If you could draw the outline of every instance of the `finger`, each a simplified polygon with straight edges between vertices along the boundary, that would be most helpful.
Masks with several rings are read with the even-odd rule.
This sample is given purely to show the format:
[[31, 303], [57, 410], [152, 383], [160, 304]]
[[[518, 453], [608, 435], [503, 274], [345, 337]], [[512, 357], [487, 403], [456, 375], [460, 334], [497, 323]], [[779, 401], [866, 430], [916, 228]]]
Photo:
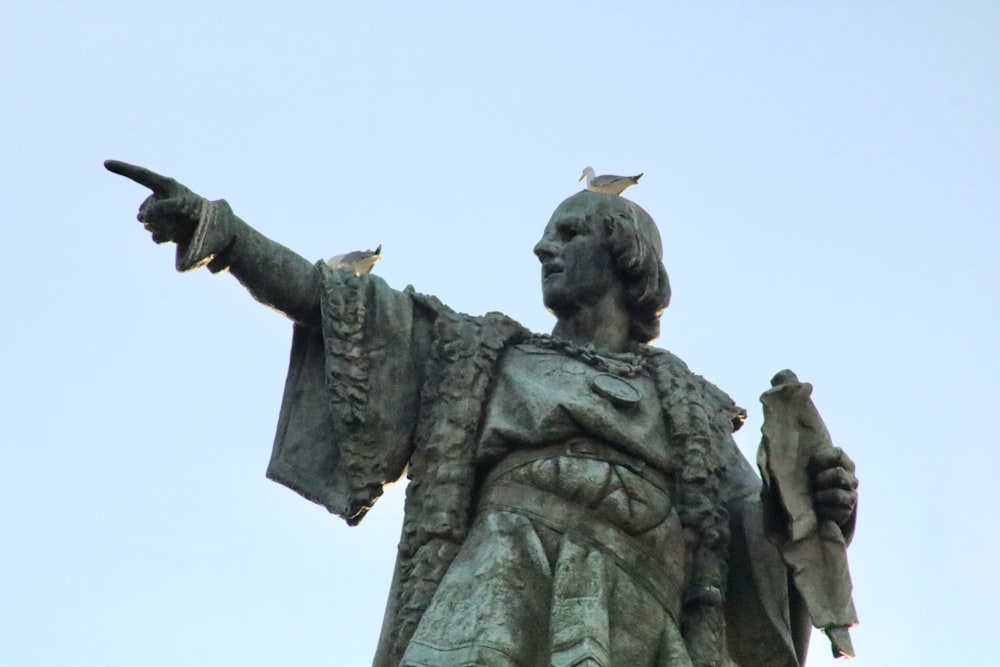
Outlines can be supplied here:
[[146, 231], [151, 233], [152, 239], [157, 243], [164, 243], [170, 241], [176, 242], [185, 237], [185, 230], [183, 226], [177, 224], [176, 219], [166, 219], [143, 223], [143, 226]]
[[840, 447], [829, 447], [821, 449], [814, 454], [809, 463], [809, 469], [811, 473], [815, 474], [828, 468], [839, 467], [853, 473], [856, 468], [855, 464], [845, 452]]
[[177, 194], [185, 188], [172, 178], [167, 177], [140, 166], [114, 160], [105, 160], [104, 165], [109, 171], [125, 177], [150, 189], [155, 193], [170, 196]]
[[853, 510], [849, 510], [841, 508], [817, 508], [817, 516], [821, 519], [829, 520], [839, 525], [844, 525], [853, 513]]
[[163, 199], [158, 199], [154, 197], [148, 198], [142, 205], [137, 216], [138, 220], [145, 223], [166, 220], [173, 218], [182, 218], [189, 222], [197, 219], [201, 204], [201, 199], [195, 195]]
[[839, 510], [852, 511], [857, 501], [857, 496], [854, 492], [841, 489], [828, 489], [817, 492], [814, 497], [814, 503], [817, 509], [832, 510]]
[[857, 488], [858, 484], [857, 477], [852, 473], [842, 468], [837, 467], [825, 470], [817, 474], [814, 479], [814, 484], [817, 489], [821, 489], [838, 488], [852, 490]]

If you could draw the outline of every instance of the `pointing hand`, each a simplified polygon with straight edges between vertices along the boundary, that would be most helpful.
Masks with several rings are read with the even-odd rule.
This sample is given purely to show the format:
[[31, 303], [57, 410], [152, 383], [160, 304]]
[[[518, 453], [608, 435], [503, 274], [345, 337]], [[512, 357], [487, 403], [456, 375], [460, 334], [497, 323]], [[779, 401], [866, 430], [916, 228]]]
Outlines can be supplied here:
[[186, 243], [191, 239], [197, 227], [204, 208], [209, 202], [173, 179], [159, 174], [143, 167], [115, 160], [107, 160], [104, 164], [109, 171], [125, 177], [152, 190], [152, 194], [140, 205], [137, 218], [152, 235], [152, 239], [157, 243], [171, 242]]

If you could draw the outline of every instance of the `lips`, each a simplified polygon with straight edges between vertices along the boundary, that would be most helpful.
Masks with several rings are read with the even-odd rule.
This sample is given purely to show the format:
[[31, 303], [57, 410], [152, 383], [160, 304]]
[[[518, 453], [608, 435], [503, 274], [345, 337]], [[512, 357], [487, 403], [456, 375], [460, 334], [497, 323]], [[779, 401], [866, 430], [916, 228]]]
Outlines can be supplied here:
[[555, 274], [563, 272], [563, 267], [559, 264], [552, 263], [543, 265], [542, 270], [542, 276], [543, 280]]

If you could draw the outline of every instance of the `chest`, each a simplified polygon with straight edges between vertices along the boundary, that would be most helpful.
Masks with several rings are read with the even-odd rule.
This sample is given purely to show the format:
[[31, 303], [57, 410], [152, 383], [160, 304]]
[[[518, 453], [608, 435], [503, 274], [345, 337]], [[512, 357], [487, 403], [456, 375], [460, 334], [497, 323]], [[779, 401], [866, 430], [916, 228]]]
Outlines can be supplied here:
[[563, 353], [522, 344], [509, 350], [501, 362], [495, 387], [485, 413], [481, 443], [485, 451], [552, 444], [573, 437], [593, 437], [665, 469], [669, 456], [664, 418], [654, 380], [642, 373], [622, 372], [622, 367], [613, 363], [593, 364]]

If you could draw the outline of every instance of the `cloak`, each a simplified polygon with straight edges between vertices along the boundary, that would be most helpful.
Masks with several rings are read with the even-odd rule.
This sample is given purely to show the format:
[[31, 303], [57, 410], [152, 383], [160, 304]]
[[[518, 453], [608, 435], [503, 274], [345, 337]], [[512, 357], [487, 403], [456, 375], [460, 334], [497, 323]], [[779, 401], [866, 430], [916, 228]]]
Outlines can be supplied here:
[[[410, 480], [397, 559], [374, 667], [395, 667], [471, 524], [476, 488], [475, 452], [479, 425], [503, 351], [531, 335], [520, 324], [500, 313], [472, 316], [456, 313], [432, 297], [389, 288], [379, 277], [332, 269], [320, 261], [322, 322], [319, 330], [295, 324], [289, 370], [267, 475], [356, 526], [382, 493], [383, 487], [407, 474]], [[744, 414], [724, 392], [691, 371], [677, 357], [664, 350], [648, 348], [659, 386], [671, 383], [695, 394], [709, 424], [711, 449], [722, 471], [719, 493], [730, 516], [730, 544], [725, 602], [725, 638], [730, 664], [748, 667], [796, 667], [803, 662], [810, 625], [778, 551], [764, 536], [759, 479], [730, 436]]]

